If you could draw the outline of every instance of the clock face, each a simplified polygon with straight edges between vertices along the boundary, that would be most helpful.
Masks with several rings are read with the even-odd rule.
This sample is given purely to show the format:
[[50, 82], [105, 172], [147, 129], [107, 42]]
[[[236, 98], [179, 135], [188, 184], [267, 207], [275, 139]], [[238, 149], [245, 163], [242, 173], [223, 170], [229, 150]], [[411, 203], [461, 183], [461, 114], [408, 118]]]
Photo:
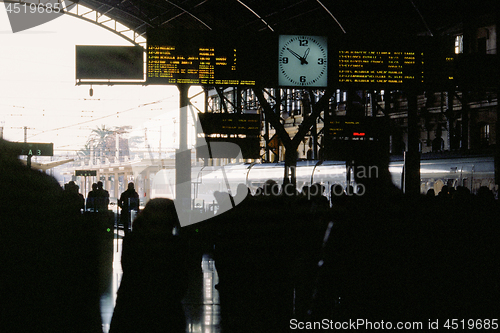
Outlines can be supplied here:
[[327, 59], [328, 55], [327, 46], [327, 38], [320, 36], [290, 35], [279, 35], [279, 86], [286, 86], [315, 87], [327, 87]]

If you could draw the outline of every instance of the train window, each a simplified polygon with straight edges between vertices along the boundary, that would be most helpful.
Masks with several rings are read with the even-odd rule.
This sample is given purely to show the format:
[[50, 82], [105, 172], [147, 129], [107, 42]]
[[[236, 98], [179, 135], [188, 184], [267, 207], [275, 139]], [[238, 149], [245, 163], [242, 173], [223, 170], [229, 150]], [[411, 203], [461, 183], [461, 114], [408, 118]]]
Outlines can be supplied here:
[[483, 124], [480, 128], [480, 139], [481, 145], [483, 145], [485, 146], [489, 144], [490, 132], [490, 125], [488, 124]]
[[463, 53], [463, 35], [459, 35], [455, 36], [455, 54], [459, 54]]
[[420, 189], [420, 193], [422, 194], [426, 194], [428, 190], [427, 185], [425, 183], [421, 183]]
[[444, 186], [444, 182], [441, 180], [436, 180], [438, 181], [434, 182], [434, 190], [436, 194], [440, 193], [443, 186]]

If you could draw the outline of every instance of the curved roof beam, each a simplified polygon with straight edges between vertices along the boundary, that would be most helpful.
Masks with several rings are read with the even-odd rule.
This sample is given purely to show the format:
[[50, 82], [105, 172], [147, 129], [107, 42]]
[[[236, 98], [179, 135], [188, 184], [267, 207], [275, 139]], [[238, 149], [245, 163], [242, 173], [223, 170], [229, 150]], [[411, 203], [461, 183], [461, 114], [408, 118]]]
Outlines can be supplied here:
[[[210, 30], [212, 30], [212, 29], [209, 25], [204, 22], [199, 18], [190, 12], [181, 7], [174, 3], [168, 0], [165, 0], [166, 2], [179, 9], [185, 13], [192, 17], [196, 20], [202, 24]], [[160, 25], [162, 25], [170, 21], [170, 20], [164, 22]], [[176, 16], [177, 17], [181, 15]], [[176, 17], [172, 18], [173, 19]]]
[[[134, 31], [133, 28], [127, 27], [122, 23], [105, 15], [114, 10], [122, 11], [121, 9], [108, 5], [108, 10], [104, 12], [100, 12], [80, 4], [81, 3], [75, 3], [71, 4], [71, 9], [65, 6], [65, 0], [58, 0], [62, 13], [81, 19], [100, 26], [118, 35], [134, 45], [144, 47], [145, 49], [146, 40], [142, 35]], [[127, 12], [124, 13], [143, 23], [139, 27], [146, 25], [153, 26], [142, 19], [132, 15]], [[33, 2], [22, 0], [9, 0], [8, 3], [16, 3], [29, 5]], [[46, 6], [46, 4], [40, 3], [36, 6]], [[126, 34], [126, 33], [132, 34], [130, 36]]]
[[239, 3], [246, 8], [251, 12], [260, 20], [272, 31], [274, 32], [274, 29], [261, 17], [253, 10], [248, 6], [241, 1], [242, 0], [237, 0], [238, 2]]
[[341, 29], [345, 35], [346, 32], [342, 25], [340, 23], [336, 18], [324, 4], [319, 0], [316, 1], [325, 9], [325, 10], [335, 21]]
[[417, 12], [420, 17], [422, 21], [425, 26], [425, 27], [430, 35], [431, 36], [433, 36], [433, 34], [430, 28], [426, 22], [423, 16], [415, 4], [414, 4], [413, 0], [409, 0]]
[[[70, 10], [65, 10], [64, 13], [81, 19], [97, 25], [112, 32], [133, 44], [145, 48], [146, 40], [141, 33], [140, 35], [132, 29], [126, 26], [122, 23], [105, 15], [115, 10], [121, 11], [119, 8], [111, 7], [105, 12], [100, 12], [96, 9], [92, 9], [83, 5], [78, 3]], [[152, 26], [151, 24], [133, 15], [134, 19], [144, 22], [139, 26], [141, 27], [145, 25]], [[130, 13], [124, 12], [128, 15], [132, 15]]]
[[[93, 23], [114, 33], [135, 45], [145, 48], [146, 40], [142, 35], [137, 33], [131, 28], [127, 27], [122, 23], [105, 15], [114, 10], [121, 10], [113, 6], [103, 13], [80, 4], [81, 3], [77, 3], [70, 11], [66, 10], [63, 13]], [[134, 16], [135, 19], [143, 22], [141, 26], [147, 25], [152, 26], [152, 25]], [[132, 33], [131, 37], [124, 33]], [[124, 29], [120, 29], [120, 24]], [[129, 15], [131, 14], [127, 13], [125, 14]]]

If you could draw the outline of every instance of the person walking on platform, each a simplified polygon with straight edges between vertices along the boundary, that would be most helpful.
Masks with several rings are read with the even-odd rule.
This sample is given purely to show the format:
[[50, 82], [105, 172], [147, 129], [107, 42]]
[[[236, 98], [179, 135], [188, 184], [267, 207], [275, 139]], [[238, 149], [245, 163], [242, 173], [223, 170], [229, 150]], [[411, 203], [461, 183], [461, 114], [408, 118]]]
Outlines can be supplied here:
[[95, 199], [97, 196], [97, 183], [93, 183], [92, 186], [92, 190], [88, 193], [86, 201], [86, 208], [87, 210], [96, 211], [95, 203]]
[[131, 211], [133, 210], [137, 212], [139, 208], [139, 196], [134, 187], [134, 183], [130, 182], [128, 186], [127, 190], [122, 193], [118, 201], [118, 205], [121, 209], [120, 220], [124, 227], [124, 232], [127, 234], [130, 228], [131, 216]]

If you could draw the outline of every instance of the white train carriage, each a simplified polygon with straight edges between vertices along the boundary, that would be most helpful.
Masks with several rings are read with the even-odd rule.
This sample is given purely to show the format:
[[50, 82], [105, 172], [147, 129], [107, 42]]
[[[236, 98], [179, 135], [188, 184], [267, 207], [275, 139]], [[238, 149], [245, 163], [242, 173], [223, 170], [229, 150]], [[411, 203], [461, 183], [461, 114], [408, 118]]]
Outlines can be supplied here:
[[[227, 165], [223, 167], [217, 166], [193, 167], [191, 175], [193, 207], [206, 209], [211, 205], [216, 205], [215, 192], [225, 192], [235, 196], [239, 185], [244, 184], [254, 194], [268, 180], [274, 180], [278, 185], [283, 185], [284, 173], [284, 162], [279, 163], [244, 163]], [[446, 185], [451, 187], [464, 186], [474, 193], [482, 186], [486, 186], [496, 193], [497, 189], [494, 179], [494, 158], [490, 156], [471, 156], [448, 158], [438, 158], [434, 155], [429, 157], [424, 156], [420, 162], [421, 193], [425, 193], [432, 188], [436, 194], [440, 192], [442, 187]], [[295, 170], [297, 190], [302, 191], [304, 187], [317, 183], [324, 185], [325, 189], [325, 195], [329, 197], [331, 185], [340, 184], [344, 190], [350, 185], [356, 188], [352, 171], [348, 178], [346, 164], [342, 161], [299, 161]], [[154, 179], [151, 197], [164, 197], [175, 198], [175, 169], [165, 169], [158, 172]], [[395, 159], [389, 165], [389, 170], [393, 182], [398, 188], [402, 188], [404, 181], [404, 161]]]

